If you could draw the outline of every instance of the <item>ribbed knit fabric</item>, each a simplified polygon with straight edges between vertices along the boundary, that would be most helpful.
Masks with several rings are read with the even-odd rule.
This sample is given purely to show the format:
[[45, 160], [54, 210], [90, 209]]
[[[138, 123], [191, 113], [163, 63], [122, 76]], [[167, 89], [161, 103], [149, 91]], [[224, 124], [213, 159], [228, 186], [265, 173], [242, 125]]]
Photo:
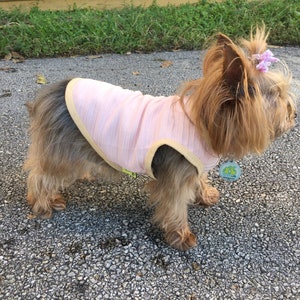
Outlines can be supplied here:
[[213, 168], [218, 162], [218, 158], [207, 151], [204, 143], [200, 140], [195, 128], [181, 107], [178, 96], [160, 97], [145, 95], [138, 91], [133, 91], [96, 80], [76, 78], [70, 81], [66, 90], [66, 103], [71, 116], [81, 132], [91, 145], [106, 162], [118, 170], [126, 169], [141, 174], [147, 174], [154, 178], [151, 167], [151, 163], [157, 149], [163, 145], [168, 145], [184, 155], [187, 160], [197, 168], [199, 173]]

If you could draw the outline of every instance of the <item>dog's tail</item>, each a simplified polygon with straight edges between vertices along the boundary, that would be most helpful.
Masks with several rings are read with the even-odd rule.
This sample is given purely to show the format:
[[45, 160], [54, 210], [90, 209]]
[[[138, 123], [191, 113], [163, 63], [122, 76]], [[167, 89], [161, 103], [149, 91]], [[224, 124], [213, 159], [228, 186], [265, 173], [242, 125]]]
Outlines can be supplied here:
[[52, 112], [54, 108], [58, 106], [56, 102], [61, 102], [64, 97], [65, 89], [67, 85], [71, 79], [67, 79], [62, 81], [48, 85], [44, 86], [43, 88], [39, 90], [34, 100], [30, 102], [25, 103], [25, 108], [26, 106], [30, 118], [33, 118], [38, 115], [42, 118], [43, 116], [39, 114], [44, 114], [45, 112], [50, 110]]

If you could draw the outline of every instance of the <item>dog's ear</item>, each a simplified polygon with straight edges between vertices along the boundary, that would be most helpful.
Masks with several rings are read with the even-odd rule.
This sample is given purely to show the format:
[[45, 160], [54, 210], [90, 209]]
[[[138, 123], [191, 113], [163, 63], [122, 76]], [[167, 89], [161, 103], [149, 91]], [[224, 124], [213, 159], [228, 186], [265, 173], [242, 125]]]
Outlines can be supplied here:
[[237, 87], [242, 80], [244, 72], [244, 67], [243, 62], [241, 58], [236, 50], [233, 44], [224, 44], [223, 53], [223, 78], [226, 83], [233, 89], [237, 88]]
[[217, 36], [217, 45], [233, 44], [232, 40], [224, 34], [220, 33], [218, 33]]

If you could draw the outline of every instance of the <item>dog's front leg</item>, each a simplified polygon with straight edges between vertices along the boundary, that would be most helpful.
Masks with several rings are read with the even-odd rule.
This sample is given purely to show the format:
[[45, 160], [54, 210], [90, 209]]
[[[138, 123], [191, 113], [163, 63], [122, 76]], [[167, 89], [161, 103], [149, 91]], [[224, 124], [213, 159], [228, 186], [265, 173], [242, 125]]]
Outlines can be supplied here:
[[196, 197], [195, 204], [197, 204], [207, 207], [211, 206], [217, 203], [219, 199], [219, 194], [218, 190], [209, 184], [209, 181], [207, 177], [207, 173], [203, 173], [200, 177], [200, 183], [199, 190], [197, 193]]
[[151, 184], [151, 194], [150, 198], [151, 204], [155, 206], [155, 212], [153, 218], [154, 223], [158, 225], [163, 230], [165, 234], [166, 241], [173, 247], [184, 251], [196, 245], [196, 237], [190, 230], [188, 222], [188, 205], [192, 202], [191, 200], [195, 195], [192, 188], [194, 179], [190, 178], [189, 182], [182, 183], [181, 188], [176, 188], [171, 182], [170, 177], [167, 184], [160, 181], [153, 181]]
[[189, 163], [183, 156], [171, 148], [164, 145], [156, 154], [152, 165], [156, 179], [149, 185], [150, 189], [150, 203], [155, 206], [154, 222], [165, 232], [166, 240], [171, 246], [180, 250], [187, 250], [197, 244], [196, 237], [190, 230], [188, 222], [188, 205], [194, 202], [196, 195], [196, 187], [199, 186], [199, 179], [196, 168]]

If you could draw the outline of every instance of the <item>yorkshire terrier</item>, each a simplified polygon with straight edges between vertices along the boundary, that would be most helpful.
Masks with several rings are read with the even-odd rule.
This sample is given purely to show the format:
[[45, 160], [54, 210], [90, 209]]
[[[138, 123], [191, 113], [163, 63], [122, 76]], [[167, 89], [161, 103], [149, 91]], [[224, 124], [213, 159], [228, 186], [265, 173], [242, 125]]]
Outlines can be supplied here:
[[[231, 159], [238, 159], [248, 154], [261, 154], [273, 140], [293, 127], [295, 123], [296, 109], [290, 89], [291, 76], [286, 65], [279, 61], [267, 48], [265, 28], [257, 28], [255, 34], [251, 34], [249, 40], [241, 39], [237, 45], [224, 34], [218, 34], [205, 56], [203, 64], [203, 77], [186, 83], [177, 95], [166, 97], [156, 97], [129, 90], [96, 80], [75, 78], [50, 85], [41, 90], [34, 101], [27, 104], [31, 122], [30, 131], [32, 141], [24, 168], [28, 173], [28, 201], [35, 214], [47, 218], [52, 215], [52, 210], [64, 210], [67, 202], [59, 192], [80, 178], [99, 175], [107, 179], [118, 177], [119, 171], [132, 174], [148, 174], [152, 179], [148, 185], [150, 193], [150, 204], [155, 207], [154, 222], [163, 230], [166, 240], [171, 246], [181, 250], [186, 250], [196, 245], [196, 237], [190, 230], [187, 211], [189, 204], [201, 204], [207, 206], [217, 203], [219, 196], [218, 190], [209, 185], [206, 173], [218, 163], [220, 157]], [[273, 61], [279, 68], [270, 66]]]

